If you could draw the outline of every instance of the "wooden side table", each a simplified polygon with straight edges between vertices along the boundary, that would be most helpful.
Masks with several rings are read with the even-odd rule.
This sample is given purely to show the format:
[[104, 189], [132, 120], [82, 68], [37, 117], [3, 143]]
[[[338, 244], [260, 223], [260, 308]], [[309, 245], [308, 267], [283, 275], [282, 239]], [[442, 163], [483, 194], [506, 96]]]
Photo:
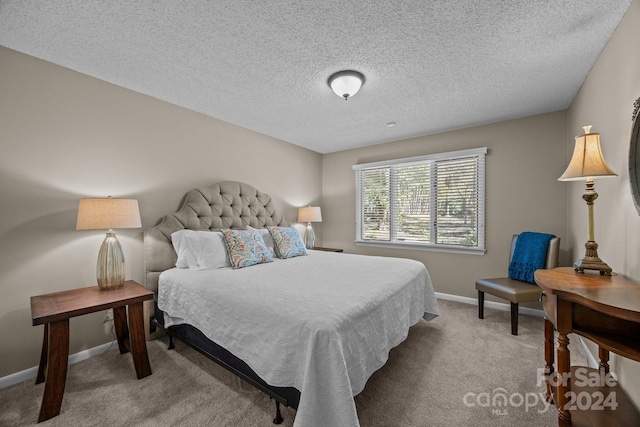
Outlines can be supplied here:
[[[571, 267], [562, 267], [551, 270], [536, 270], [535, 281], [543, 291], [542, 300], [545, 313], [545, 360], [547, 396], [555, 402], [558, 408], [558, 426], [640, 426], [640, 414], [620, 386], [605, 380], [609, 372], [609, 351], [640, 363], [640, 286], [620, 276], [602, 276], [598, 274], [578, 273]], [[584, 367], [570, 367], [569, 333], [579, 334], [598, 345], [600, 362], [598, 371]], [[554, 343], [554, 329], [558, 331], [557, 368], [555, 373]], [[579, 377], [577, 369], [582, 369]]]
[[314, 250], [330, 252], [339, 252], [339, 253], [343, 252], [343, 249], [334, 248], [322, 247], [315, 246], [313, 249]]
[[152, 374], [148, 358], [144, 332], [143, 301], [153, 299], [153, 293], [134, 281], [126, 281], [123, 287], [111, 290], [103, 291], [95, 286], [30, 297], [33, 326], [44, 324], [44, 338], [36, 384], [44, 382], [46, 368], [46, 382], [38, 422], [45, 421], [59, 414], [65, 387], [69, 350], [69, 318], [109, 309], [113, 309], [115, 329], [119, 348], [121, 354], [131, 351], [138, 380]]

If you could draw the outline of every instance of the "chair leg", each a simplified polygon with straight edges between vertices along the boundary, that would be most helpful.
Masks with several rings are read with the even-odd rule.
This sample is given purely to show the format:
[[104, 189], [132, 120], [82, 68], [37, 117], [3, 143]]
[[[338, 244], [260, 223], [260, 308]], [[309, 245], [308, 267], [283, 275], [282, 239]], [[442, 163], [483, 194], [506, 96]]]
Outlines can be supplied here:
[[483, 319], [484, 317], [484, 292], [478, 290], [478, 313], [479, 319]]
[[515, 303], [511, 302], [511, 331], [512, 335], [517, 335], [518, 325], [518, 303]]

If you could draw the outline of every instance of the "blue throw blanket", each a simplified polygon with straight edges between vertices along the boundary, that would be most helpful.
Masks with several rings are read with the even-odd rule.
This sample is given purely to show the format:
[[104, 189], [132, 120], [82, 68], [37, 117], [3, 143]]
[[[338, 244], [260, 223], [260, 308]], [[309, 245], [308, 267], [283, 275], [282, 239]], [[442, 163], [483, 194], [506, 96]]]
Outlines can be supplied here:
[[509, 268], [509, 278], [535, 284], [534, 273], [537, 269], [545, 268], [546, 254], [550, 240], [555, 236], [550, 234], [533, 232], [524, 232], [518, 235], [513, 256]]

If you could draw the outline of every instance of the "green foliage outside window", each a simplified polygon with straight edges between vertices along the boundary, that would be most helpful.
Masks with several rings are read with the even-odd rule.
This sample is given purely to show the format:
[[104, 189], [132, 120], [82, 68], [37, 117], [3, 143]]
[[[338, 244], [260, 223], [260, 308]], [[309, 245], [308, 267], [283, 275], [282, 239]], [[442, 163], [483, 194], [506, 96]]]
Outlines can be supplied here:
[[406, 159], [398, 165], [393, 164], [359, 169], [355, 166], [359, 186], [358, 199], [360, 216], [357, 220], [359, 228], [358, 240], [366, 242], [390, 242], [396, 244], [458, 246], [467, 247], [478, 247], [482, 237], [483, 230], [481, 226], [484, 200], [484, 156], [466, 153], [460, 157], [453, 155], [443, 158], [425, 156], [413, 162]]

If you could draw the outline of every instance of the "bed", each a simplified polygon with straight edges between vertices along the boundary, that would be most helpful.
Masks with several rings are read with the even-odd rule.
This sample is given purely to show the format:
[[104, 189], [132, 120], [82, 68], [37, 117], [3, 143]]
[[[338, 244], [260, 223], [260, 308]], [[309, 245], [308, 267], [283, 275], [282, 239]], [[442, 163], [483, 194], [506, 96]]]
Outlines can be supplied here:
[[[145, 286], [156, 294], [155, 322], [163, 327], [170, 336], [178, 338], [257, 387], [276, 400], [276, 423], [282, 422], [278, 405], [283, 404], [297, 409], [294, 426], [359, 426], [353, 397], [362, 391], [370, 375], [385, 364], [390, 349], [401, 343], [407, 336], [409, 328], [423, 318], [429, 321], [439, 314], [429, 275], [423, 264], [412, 260], [315, 251], [296, 247], [296, 232], [276, 210], [270, 197], [247, 184], [228, 181], [188, 192], [177, 212], [163, 217], [157, 225], [145, 230]], [[249, 266], [238, 265], [235, 256], [236, 246], [229, 244], [231, 236], [252, 236], [253, 240], [262, 241], [272, 256], [271, 262], [259, 262]], [[218, 250], [220, 235], [228, 252], [221, 258]], [[186, 242], [207, 242], [194, 249]], [[188, 260], [195, 250], [200, 258]], [[205, 260], [218, 259], [213, 265]]]

